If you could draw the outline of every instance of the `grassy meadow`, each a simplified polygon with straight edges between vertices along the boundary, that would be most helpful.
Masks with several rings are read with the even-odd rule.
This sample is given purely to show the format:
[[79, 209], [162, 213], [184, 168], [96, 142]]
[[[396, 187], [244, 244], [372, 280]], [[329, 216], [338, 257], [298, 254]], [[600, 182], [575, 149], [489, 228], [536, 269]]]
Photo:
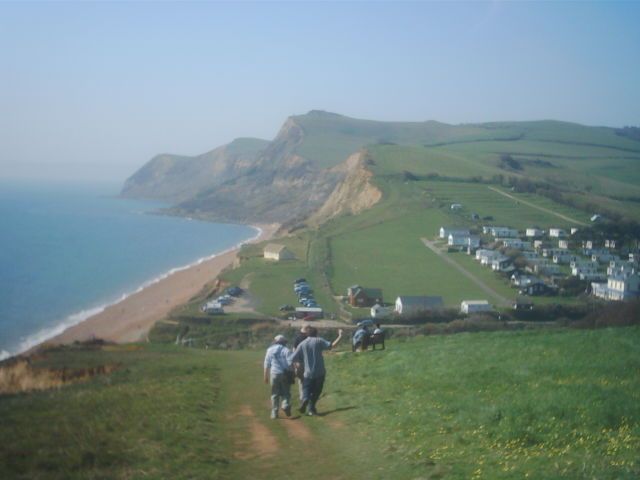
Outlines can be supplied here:
[[[389, 341], [385, 351], [352, 354], [345, 343], [327, 358], [328, 375], [317, 418], [269, 419], [268, 387], [261, 382], [262, 349], [225, 352], [148, 344], [85, 349], [79, 346], [48, 352], [35, 363], [40, 367], [118, 364], [118, 369], [110, 375], [49, 391], [0, 397], [0, 434], [7, 440], [0, 445], [0, 477], [13, 479], [136, 478], [216, 479], [271, 478], [304, 473], [305, 478], [384, 479], [444, 478], [531, 479], [568, 478], [631, 479], [640, 476], [640, 350], [640, 327], [596, 330], [546, 330], [433, 336]], [[321, 332], [331, 340], [336, 332]]]

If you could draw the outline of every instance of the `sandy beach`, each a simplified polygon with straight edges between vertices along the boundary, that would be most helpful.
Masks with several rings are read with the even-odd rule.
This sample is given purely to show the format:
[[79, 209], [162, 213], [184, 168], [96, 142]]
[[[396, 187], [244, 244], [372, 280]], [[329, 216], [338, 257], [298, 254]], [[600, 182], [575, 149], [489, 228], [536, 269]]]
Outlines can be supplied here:
[[[144, 340], [154, 323], [166, 317], [172, 309], [186, 302], [195, 295], [209, 282], [213, 280], [227, 267], [233, 264], [239, 250], [237, 248], [182, 270], [176, 272], [117, 303], [107, 307], [105, 310], [66, 330], [62, 333], [48, 340], [43, 344], [60, 344], [97, 338], [122, 343]], [[276, 224], [254, 226], [261, 229], [261, 234], [249, 243], [257, 243], [271, 238], [280, 226]]]

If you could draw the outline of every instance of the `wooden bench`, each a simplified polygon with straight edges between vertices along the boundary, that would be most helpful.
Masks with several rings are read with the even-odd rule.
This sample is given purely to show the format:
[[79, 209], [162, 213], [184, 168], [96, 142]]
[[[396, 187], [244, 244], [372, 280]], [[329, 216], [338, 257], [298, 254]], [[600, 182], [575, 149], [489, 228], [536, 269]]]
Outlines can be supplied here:
[[352, 342], [352, 351], [355, 352], [358, 348], [362, 351], [368, 350], [369, 346], [371, 346], [373, 350], [376, 350], [376, 345], [381, 345], [383, 350], [385, 347], [385, 336], [384, 331], [383, 333], [373, 334], [363, 337], [361, 342], [358, 342], [355, 346]]
[[376, 345], [381, 345], [381, 346], [384, 351], [385, 347], [385, 336], [384, 332], [380, 333], [375, 333], [371, 335], [366, 343], [363, 347], [365, 350], [371, 345], [373, 350], [376, 350]]

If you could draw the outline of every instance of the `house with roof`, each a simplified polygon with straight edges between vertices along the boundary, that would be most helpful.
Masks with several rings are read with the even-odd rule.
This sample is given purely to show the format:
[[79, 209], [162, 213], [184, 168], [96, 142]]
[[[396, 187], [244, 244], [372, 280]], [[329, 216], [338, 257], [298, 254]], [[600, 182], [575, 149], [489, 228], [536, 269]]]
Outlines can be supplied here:
[[511, 262], [511, 258], [503, 255], [498, 256], [500, 257], [494, 257], [491, 263], [491, 267], [493, 271], [502, 272], [509, 272], [515, 269]]
[[349, 304], [354, 307], [371, 307], [377, 304], [383, 304], [383, 299], [382, 290], [378, 288], [366, 288], [358, 285], [355, 285], [348, 288], [347, 292]]
[[540, 279], [534, 276], [514, 273], [510, 279], [512, 285], [519, 287], [524, 287], [536, 282], [540, 282]]
[[558, 241], [558, 248], [565, 250], [569, 249], [569, 240], [565, 239], [561, 239], [559, 240]]
[[459, 227], [441, 227], [439, 231], [439, 237], [443, 239], [447, 239], [451, 235], [462, 237], [463, 236], [470, 236], [470, 230]]
[[605, 239], [604, 244], [605, 248], [615, 249], [616, 247], [616, 240], [614, 239]]
[[398, 296], [395, 303], [395, 312], [400, 315], [405, 316], [411, 316], [423, 312], [442, 308], [444, 304], [441, 296]]
[[461, 307], [460, 309], [461, 313], [468, 314], [483, 312], [492, 311], [492, 307], [487, 300], [465, 300], [461, 302]]
[[491, 266], [493, 259], [504, 256], [499, 251], [487, 249], [480, 249], [476, 251], [476, 260], [480, 261], [481, 265]]
[[264, 246], [264, 258], [268, 260], [280, 261], [285, 260], [290, 260], [295, 259], [295, 254], [284, 245], [280, 244], [271, 243]]

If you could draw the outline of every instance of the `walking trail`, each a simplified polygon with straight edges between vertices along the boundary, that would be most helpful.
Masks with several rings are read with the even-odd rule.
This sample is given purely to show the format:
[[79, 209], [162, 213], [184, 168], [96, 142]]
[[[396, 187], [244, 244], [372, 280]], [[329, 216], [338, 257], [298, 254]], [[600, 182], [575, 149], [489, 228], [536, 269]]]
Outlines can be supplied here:
[[531, 207], [550, 214], [562, 219], [578, 225], [584, 226], [588, 226], [588, 224], [577, 220], [549, 209], [542, 207], [530, 202], [514, 196], [494, 187], [489, 186], [488, 188], [493, 191], [497, 193], [513, 200], [520, 203], [525, 204]]
[[[262, 382], [262, 366], [263, 352], [210, 352], [213, 362], [220, 368], [222, 396], [220, 405], [225, 411], [219, 418], [221, 422], [220, 429], [228, 439], [229, 453], [229, 478], [306, 478], [311, 480], [330, 479], [370, 479], [369, 469], [373, 467], [382, 471], [386, 468], [382, 458], [377, 460], [375, 454], [376, 450], [359, 431], [344, 427], [352, 422], [351, 417], [357, 406], [336, 402], [331, 381], [332, 370], [329, 370], [324, 392], [318, 405], [320, 416], [310, 417], [299, 414], [298, 388], [297, 384], [291, 387], [293, 412], [291, 417], [286, 417], [281, 410], [278, 420], [270, 420], [270, 387]], [[358, 453], [367, 452], [364, 456], [354, 455], [354, 447]]]

